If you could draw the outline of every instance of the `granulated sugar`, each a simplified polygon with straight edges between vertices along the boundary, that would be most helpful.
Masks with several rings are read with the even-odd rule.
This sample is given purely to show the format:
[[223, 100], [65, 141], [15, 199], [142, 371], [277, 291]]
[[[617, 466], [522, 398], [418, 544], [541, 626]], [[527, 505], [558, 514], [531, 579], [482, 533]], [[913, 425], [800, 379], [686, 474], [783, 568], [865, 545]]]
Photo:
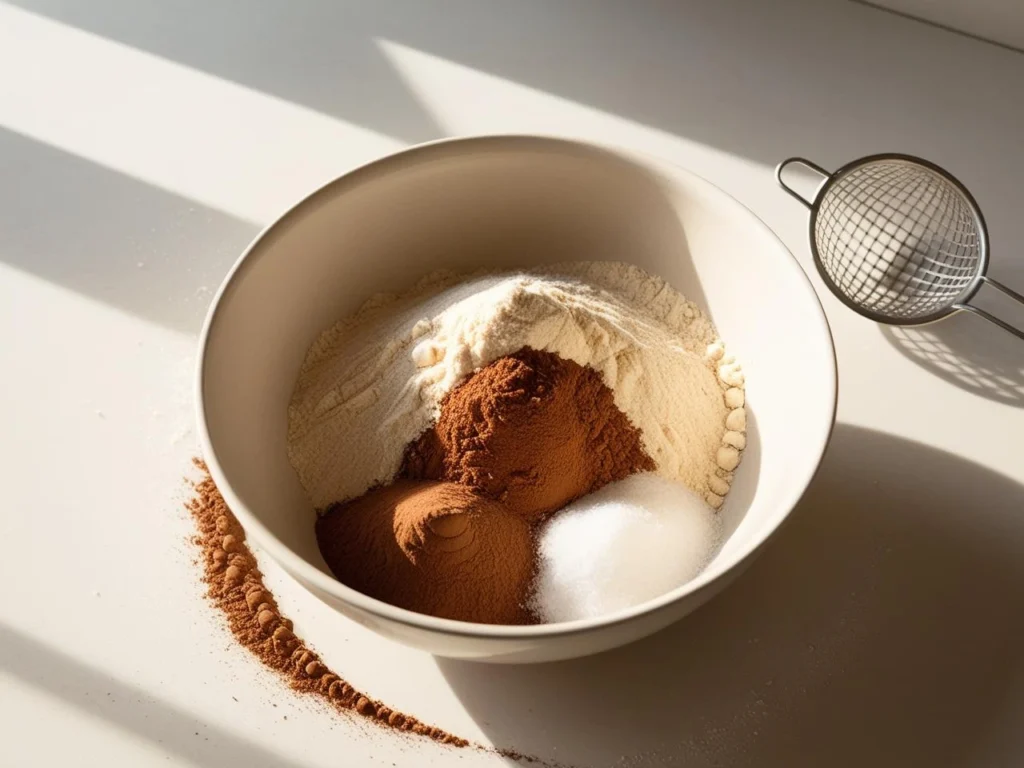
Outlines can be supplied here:
[[582, 262], [516, 273], [430, 276], [405, 296], [376, 296], [355, 315], [325, 332], [312, 347], [300, 373], [289, 412], [289, 457], [314, 505], [319, 509], [359, 496], [370, 488], [390, 482], [398, 472], [406, 447], [436, 421], [444, 396], [469, 375], [495, 360], [528, 347], [557, 355], [597, 371], [613, 393], [616, 405], [642, 434], [643, 448], [663, 477], [681, 482], [717, 508], [727, 493], [744, 444], [743, 373], [725, 350], [707, 317], [668, 284], [634, 266], [618, 263]]
[[694, 578], [711, 558], [721, 534], [718, 516], [699, 498], [679, 484], [647, 472], [623, 479], [564, 507], [540, 532], [538, 551], [538, 572], [530, 605], [543, 622], [559, 622], [598, 617], [643, 603], [666, 593]]

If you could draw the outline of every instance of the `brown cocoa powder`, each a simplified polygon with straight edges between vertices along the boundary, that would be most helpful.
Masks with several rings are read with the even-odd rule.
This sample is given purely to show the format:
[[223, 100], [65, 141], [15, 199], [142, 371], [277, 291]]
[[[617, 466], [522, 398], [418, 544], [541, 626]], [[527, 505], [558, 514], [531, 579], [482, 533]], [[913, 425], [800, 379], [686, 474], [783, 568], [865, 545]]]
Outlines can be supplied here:
[[446, 482], [401, 480], [387, 486], [377, 488], [350, 502], [332, 508], [316, 521], [316, 535], [323, 558], [339, 581], [367, 595], [399, 607], [442, 618], [494, 624], [524, 624], [533, 621], [525, 602], [534, 570], [534, 542], [529, 523], [496, 501], [480, 496], [465, 486]]
[[200, 532], [195, 540], [201, 550], [201, 559], [208, 598], [222, 612], [235, 639], [265, 665], [279, 672], [295, 691], [319, 697], [340, 712], [353, 712], [385, 727], [427, 737], [435, 741], [457, 747], [469, 746], [468, 741], [389, 707], [355, 688], [326, 666], [313, 650], [294, 633], [292, 622], [281, 613], [274, 597], [264, 584], [262, 575], [246, 543], [244, 531], [228, 507], [209, 474], [204, 462], [198, 459], [193, 461], [203, 474], [202, 480], [194, 484], [194, 497], [186, 504]]
[[441, 480], [462, 484], [489, 498], [502, 502], [511, 511], [535, 523], [576, 499], [631, 474], [655, 469], [654, 461], [643, 451], [640, 432], [615, 405], [613, 394], [596, 371], [551, 353], [526, 347], [513, 355], [502, 357], [472, 375], [444, 398], [437, 422], [407, 449], [402, 475], [409, 478]]

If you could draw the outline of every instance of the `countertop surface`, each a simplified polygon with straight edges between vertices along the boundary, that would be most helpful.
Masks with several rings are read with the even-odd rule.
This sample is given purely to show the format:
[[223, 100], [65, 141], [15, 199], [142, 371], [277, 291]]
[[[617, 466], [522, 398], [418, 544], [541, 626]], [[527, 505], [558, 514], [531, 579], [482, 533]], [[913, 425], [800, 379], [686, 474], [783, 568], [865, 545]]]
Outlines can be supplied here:
[[[147, 0], [18, 0], [0, 3], [0, 344], [3, 352], [0, 547], [0, 765], [396, 766], [505, 764], [504, 758], [402, 739], [333, 714], [295, 695], [232, 642], [220, 618], [203, 599], [185, 501], [196, 443], [191, 389], [197, 333], [214, 290], [249, 240], [295, 199], [348, 168], [412, 143], [471, 132], [554, 132], [642, 149], [690, 168], [739, 198], [780, 235], [809, 271], [806, 210], [776, 188], [771, 169], [783, 157], [800, 154], [830, 168], [867, 153], [901, 150], [946, 166], [972, 190], [989, 220], [993, 277], [1023, 288], [1024, 55], [844, 0], [614, 3], [471, 0], [386, 2]], [[844, 309], [812, 275], [833, 327], [840, 369], [839, 424], [819, 475], [789, 524], [744, 577], [699, 612], [650, 639], [598, 657], [538, 667], [497, 667], [441, 660], [386, 642], [335, 615], [263, 559], [284, 610], [336, 670], [384, 701], [459, 734], [574, 766], [1010, 766], [1024, 757], [1024, 344], [970, 316], [915, 330], [886, 330]], [[1024, 310], [993, 298], [989, 306], [1022, 324]]]

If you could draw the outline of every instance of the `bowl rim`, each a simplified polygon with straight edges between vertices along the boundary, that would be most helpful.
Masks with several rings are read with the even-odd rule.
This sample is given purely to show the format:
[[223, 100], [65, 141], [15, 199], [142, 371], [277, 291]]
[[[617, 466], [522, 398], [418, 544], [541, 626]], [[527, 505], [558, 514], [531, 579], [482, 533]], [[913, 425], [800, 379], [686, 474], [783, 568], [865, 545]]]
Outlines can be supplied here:
[[[832, 331], [820, 300], [808, 276], [787, 246], [752, 210], [711, 182], [678, 164], [633, 149], [556, 134], [507, 134], [462, 135], [415, 144], [349, 169], [298, 200], [252, 239], [225, 276], [212, 300], [201, 329], [194, 384], [200, 446], [208, 471], [231, 510], [250, 537], [306, 589], [303, 579], [338, 600], [368, 614], [421, 631], [494, 641], [535, 640], [563, 637], [624, 624], [644, 615], [654, 614], [704, 590], [744, 568], [782, 527], [818, 472], [834, 430], [838, 401], [838, 367]], [[809, 300], [807, 305], [816, 330], [823, 335], [832, 365], [826, 367], [831, 405], [828, 421], [818, 435], [803, 476], [760, 534], [747, 549], [733, 556], [713, 575], [703, 571], [687, 583], [646, 602], [599, 617], [557, 623], [530, 625], [493, 625], [440, 618], [400, 608], [358, 592], [313, 565], [274, 535], [236, 494], [219, 461], [207, 425], [207, 409], [204, 394], [206, 362], [212, 330], [222, 309], [222, 299], [259, 256], [264, 242], [326, 196], [344, 193], [344, 189], [403, 164], [412, 156], [477, 147], [508, 149], [510, 145], [552, 147], [606, 152], [623, 159], [641, 161], [648, 168], [690, 177], [726, 203], [747, 215], [754, 226], [786, 256], [786, 268], [796, 272], [800, 289]]]

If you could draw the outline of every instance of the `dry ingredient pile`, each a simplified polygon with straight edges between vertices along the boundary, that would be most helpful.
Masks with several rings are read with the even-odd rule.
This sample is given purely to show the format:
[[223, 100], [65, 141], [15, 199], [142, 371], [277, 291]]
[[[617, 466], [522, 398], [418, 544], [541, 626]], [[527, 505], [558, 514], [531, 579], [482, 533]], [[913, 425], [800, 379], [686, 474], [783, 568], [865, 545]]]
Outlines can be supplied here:
[[746, 443], [743, 373], [701, 311], [661, 279], [622, 263], [580, 262], [516, 273], [428, 276], [406, 295], [376, 295], [352, 317], [323, 333], [307, 354], [290, 405], [288, 450], [292, 464], [318, 512], [316, 535], [326, 563], [341, 582], [371, 596], [412, 611], [466, 621], [507, 624], [563, 621], [600, 615], [647, 601], [692, 579], [711, 557], [719, 534], [713, 511], [722, 506]]

